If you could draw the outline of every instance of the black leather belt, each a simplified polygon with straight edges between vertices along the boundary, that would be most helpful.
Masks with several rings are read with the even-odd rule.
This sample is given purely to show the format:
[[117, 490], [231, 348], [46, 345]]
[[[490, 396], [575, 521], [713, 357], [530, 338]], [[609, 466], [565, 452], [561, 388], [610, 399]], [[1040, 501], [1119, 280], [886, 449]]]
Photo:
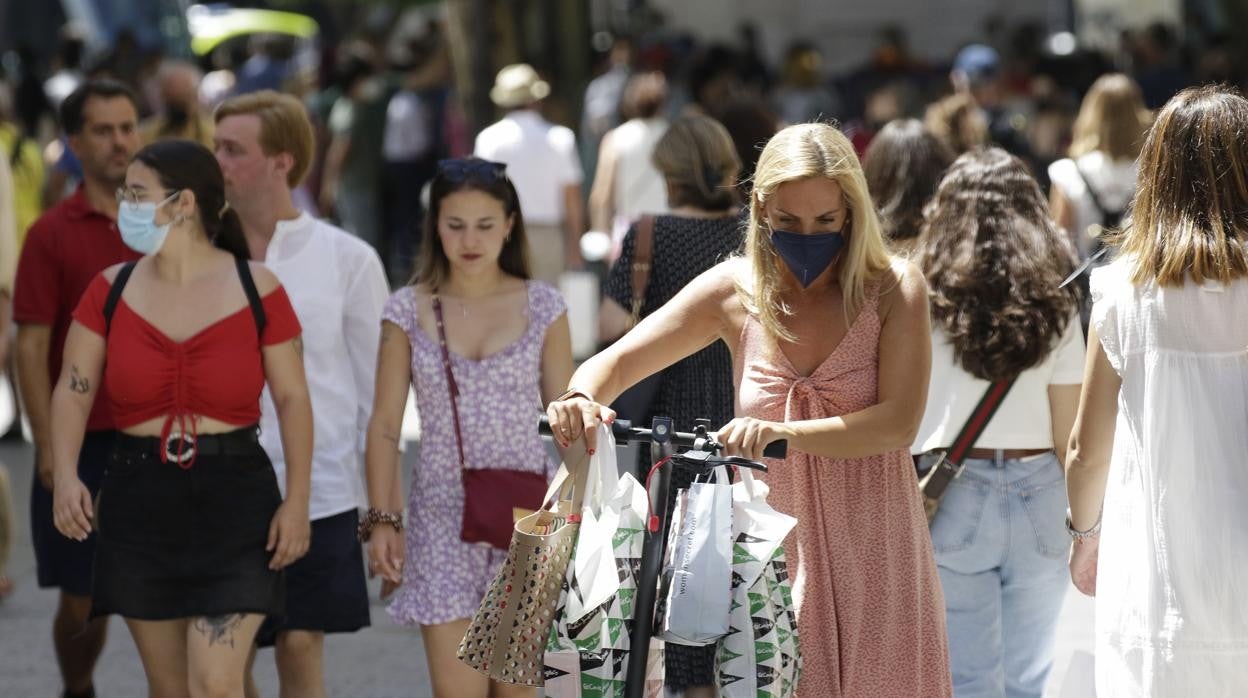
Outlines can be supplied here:
[[258, 445], [258, 427], [254, 425], [229, 432], [201, 434], [193, 438], [191, 434], [174, 433], [166, 440], [153, 436], [141, 436], [118, 433], [116, 444], [117, 450], [130, 451], [147, 451], [159, 454], [163, 451], [169, 460], [176, 463], [185, 462], [195, 455], [224, 455], [253, 453]]

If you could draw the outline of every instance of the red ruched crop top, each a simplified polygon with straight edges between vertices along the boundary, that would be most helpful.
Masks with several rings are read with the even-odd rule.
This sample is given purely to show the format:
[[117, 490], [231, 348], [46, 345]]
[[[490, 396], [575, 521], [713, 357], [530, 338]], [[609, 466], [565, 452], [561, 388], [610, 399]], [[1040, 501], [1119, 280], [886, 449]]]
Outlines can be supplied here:
[[283, 343], [299, 335], [302, 330], [287, 294], [280, 285], [260, 300], [266, 317], [262, 338], [257, 336], [258, 328], [249, 305], [215, 322], [182, 342], [175, 342], [119, 299], [108, 330], [103, 310], [112, 284], [100, 273], [86, 290], [72, 316], [75, 320], [108, 340], [104, 378], [107, 388], [108, 406], [119, 430], [166, 415], [161, 442], [167, 442], [176, 422], [178, 433], [195, 437], [194, 416], [199, 415], [240, 426], [255, 424], [260, 418], [260, 396], [265, 383], [261, 347]]

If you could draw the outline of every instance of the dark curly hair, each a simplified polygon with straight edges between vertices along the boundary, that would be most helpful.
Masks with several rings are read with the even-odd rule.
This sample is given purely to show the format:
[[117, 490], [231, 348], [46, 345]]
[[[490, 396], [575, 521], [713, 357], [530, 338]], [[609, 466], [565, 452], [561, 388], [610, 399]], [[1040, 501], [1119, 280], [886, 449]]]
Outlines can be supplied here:
[[996, 147], [971, 150], [955, 160], [926, 208], [918, 249], [918, 263], [928, 283], [933, 322], [949, 336], [958, 362], [970, 374], [989, 381], [1008, 379], [1044, 361], [1079, 307], [1079, 292], [1074, 285], [1058, 288], [1075, 266], [1075, 253], [1066, 235], [1061, 233], [1050, 216], [1042, 191], [1021, 160]]

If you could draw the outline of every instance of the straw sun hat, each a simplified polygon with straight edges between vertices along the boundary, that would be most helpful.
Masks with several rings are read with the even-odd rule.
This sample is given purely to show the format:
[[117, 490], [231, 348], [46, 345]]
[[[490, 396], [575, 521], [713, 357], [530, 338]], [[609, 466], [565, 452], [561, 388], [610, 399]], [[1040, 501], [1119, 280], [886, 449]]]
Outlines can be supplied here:
[[498, 107], [509, 108], [527, 105], [545, 98], [550, 92], [550, 85], [539, 77], [537, 73], [530, 65], [521, 63], [510, 65], [500, 70], [496, 77], [494, 85], [490, 91], [490, 98]]

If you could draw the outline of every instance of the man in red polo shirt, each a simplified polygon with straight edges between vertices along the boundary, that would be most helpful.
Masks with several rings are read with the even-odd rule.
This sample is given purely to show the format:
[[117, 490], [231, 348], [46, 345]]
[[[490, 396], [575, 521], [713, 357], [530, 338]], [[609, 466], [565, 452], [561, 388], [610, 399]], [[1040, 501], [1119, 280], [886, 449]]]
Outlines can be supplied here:
[[[30, 512], [40, 588], [60, 588], [59, 606], [53, 625], [54, 645], [67, 696], [94, 696], [92, 672], [105, 640], [106, 620], [101, 618], [89, 624], [92, 563], [95, 545], [94, 532], [85, 542], [76, 542], [57, 533], [52, 520], [52, 465], [49, 417], [51, 389], [60, 376], [63, 348], [72, 313], [85, 289], [99, 272], [114, 264], [140, 257], [123, 244], [115, 222], [118, 206], [115, 193], [123, 184], [127, 167], [140, 144], [137, 128], [137, 100], [128, 87], [112, 80], [93, 80], [82, 85], [63, 101], [60, 116], [70, 147], [82, 164], [84, 179], [77, 192], [42, 215], [29, 229], [19, 262], [14, 293], [14, 321], [18, 324], [17, 357], [21, 395], [35, 440], [36, 477], [33, 481]], [[106, 408], [104, 385], [100, 386], [89, 421], [78, 465], [80, 478], [96, 495], [111, 447], [114, 424]]]

